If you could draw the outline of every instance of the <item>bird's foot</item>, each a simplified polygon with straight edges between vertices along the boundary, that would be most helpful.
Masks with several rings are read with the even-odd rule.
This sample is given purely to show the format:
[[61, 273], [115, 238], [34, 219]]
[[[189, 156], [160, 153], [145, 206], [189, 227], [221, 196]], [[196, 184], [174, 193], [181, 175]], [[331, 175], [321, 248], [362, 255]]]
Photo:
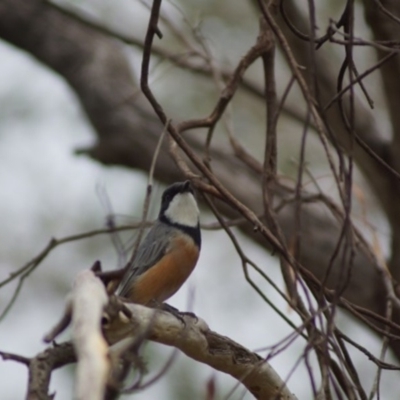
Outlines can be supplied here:
[[186, 323], [183, 317], [186, 316], [197, 319], [195, 320], [197, 321], [198, 320], [197, 316], [194, 313], [190, 312], [182, 312], [180, 311], [176, 308], [166, 303], [162, 303], [160, 306], [160, 309], [168, 312], [175, 316], [177, 318], [186, 325]]

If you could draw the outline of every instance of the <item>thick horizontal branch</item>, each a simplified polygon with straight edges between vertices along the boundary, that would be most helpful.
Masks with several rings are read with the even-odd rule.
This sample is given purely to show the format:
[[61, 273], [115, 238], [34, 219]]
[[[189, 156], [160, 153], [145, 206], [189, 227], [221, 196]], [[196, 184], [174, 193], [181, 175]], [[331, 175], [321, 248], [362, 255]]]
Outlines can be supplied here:
[[189, 357], [222, 372], [229, 374], [243, 384], [259, 400], [276, 399], [297, 399], [294, 395], [290, 393], [285, 383], [268, 363], [259, 356], [230, 339], [210, 330], [206, 323], [202, 319], [191, 316], [183, 316], [184, 323], [175, 316], [167, 312], [152, 309], [139, 305], [125, 303], [125, 307], [131, 312], [130, 318], [121, 312], [116, 319], [112, 320], [106, 331], [106, 336], [111, 343], [131, 336], [136, 337], [139, 332], [146, 330], [148, 339], [170, 346], [176, 347]]

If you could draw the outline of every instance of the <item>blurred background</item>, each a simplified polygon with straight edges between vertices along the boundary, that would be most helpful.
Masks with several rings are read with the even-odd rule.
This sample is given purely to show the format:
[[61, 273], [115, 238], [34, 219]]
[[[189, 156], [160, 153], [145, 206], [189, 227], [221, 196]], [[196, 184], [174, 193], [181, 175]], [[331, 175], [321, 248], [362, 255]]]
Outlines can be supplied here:
[[[74, 150], [94, 143], [94, 132], [73, 92], [61, 78], [27, 54], [0, 41], [0, 217], [0, 281], [39, 254], [52, 237], [59, 238], [104, 227], [108, 209], [105, 198], [109, 199], [118, 222], [123, 224], [140, 219], [148, 177], [145, 173], [118, 167], [105, 167], [84, 156], [75, 156]], [[196, 270], [181, 290], [170, 300], [170, 304], [184, 311], [189, 306], [218, 333], [229, 337], [252, 350], [259, 350], [261, 355], [291, 332], [290, 328], [269, 308], [244, 279], [240, 260], [224, 231], [204, 231], [201, 256]], [[0, 322], [0, 349], [30, 357], [46, 348], [41, 339], [58, 319], [75, 275], [99, 259], [105, 269], [116, 268], [118, 255], [108, 234], [58, 246], [26, 280], [13, 307]], [[204, 40], [217, 63], [231, 70], [254, 42], [258, 31], [258, 24], [251, 4], [241, 2], [183, 1], [163, 3], [165, 14], [184, 35], [193, 32]], [[179, 354], [170, 370], [154, 385], [142, 392], [121, 398], [154, 399], [206, 399], [207, 381], [216, 380], [216, 399], [248, 399], [253, 398], [230, 377]], [[154, 90], [169, 114], [176, 118], [185, 116], [200, 117], [210, 112], [218, 95], [215, 83], [162, 62], [153, 65], [151, 80]], [[130, 0], [111, 2], [104, 0], [72, 0], [59, 3], [122, 33], [140, 38], [144, 37], [149, 12], [145, 2]], [[244, 93], [234, 97], [232, 122], [235, 132], [255, 156], [262, 158], [263, 147], [264, 105]], [[306, 343], [298, 338], [289, 348], [272, 359], [271, 364], [283, 379], [289, 377], [288, 386], [301, 399], [311, 398], [311, 388], [303, 360], [296, 364]], [[355, 206], [356, 221], [361, 225], [366, 222], [372, 226], [383, 254], [387, 254], [389, 229], [360, 175], [356, 172], [356, 187], [360, 189]], [[289, 118], [281, 120], [279, 127], [279, 172], [290, 180], [295, 177], [301, 133], [301, 126]], [[23, 398], [27, 385], [26, 367], [11, 361], [0, 361], [0, 398], [6, 400]], [[335, 190], [318, 140], [309, 137], [305, 159], [322, 188]], [[277, 260], [237, 231], [246, 254], [268, 273], [279, 287], [284, 288]], [[381, 342], [376, 336], [343, 314], [339, 314], [337, 323], [373, 353], [379, 355]], [[51, 387], [58, 400], [72, 399], [74, 366], [53, 372]], [[161, 369], [174, 349], [148, 342], [144, 349], [149, 371], [148, 380]], [[366, 389], [371, 384], [377, 368], [360, 353], [353, 353]], [[255, 275], [255, 280], [282, 311], [298, 325], [299, 320], [277, 293]], [[383, 376], [382, 399], [391, 399], [400, 389], [400, 381], [393, 378], [397, 372], [386, 371]], [[321, 22], [338, 13], [344, 2], [326, 2], [317, 10]], [[141, 50], [126, 46], [127, 57], [131, 60], [133, 74], [139, 77]], [[15, 282], [0, 289], [0, 304], [3, 310], [17, 287]], [[278, 90], [281, 94], [289, 77], [278, 53]], [[390, 137], [385, 110], [377, 100], [375, 112], [384, 132]], [[381, 99], [379, 78], [375, 74], [367, 80], [375, 99]], [[156, 216], [163, 187], [157, 183], [152, 205], [152, 217]], [[259, 62], [245, 75], [255, 83], [261, 81], [261, 66]], [[368, 63], [373, 55], [364, 49], [356, 54], [359, 64]], [[361, 18], [356, 18], [358, 35], [368, 37], [369, 33]], [[202, 208], [202, 223], [215, 221], [210, 212]], [[169, 34], [163, 40], [172, 48], [179, 46]], [[185, 95], [174, 96], [178, 80]], [[220, 127], [215, 140], [227, 140]], [[123, 236], [126, 242], [132, 242], [133, 231]], [[289, 100], [294, 105], [298, 99], [294, 91]], [[68, 330], [58, 340], [69, 340]], [[366, 237], [372, 237], [370, 229], [364, 229]], [[362, 213], [367, 208], [368, 218]], [[331, 61], [335, 63], [335, 50]]]

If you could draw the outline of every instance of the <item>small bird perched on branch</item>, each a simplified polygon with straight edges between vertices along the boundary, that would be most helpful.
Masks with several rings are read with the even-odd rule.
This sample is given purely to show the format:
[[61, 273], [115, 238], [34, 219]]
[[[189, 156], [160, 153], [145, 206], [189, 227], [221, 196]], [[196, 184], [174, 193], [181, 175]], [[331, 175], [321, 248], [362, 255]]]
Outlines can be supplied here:
[[161, 208], [158, 218], [138, 248], [136, 256], [127, 269], [117, 289], [116, 294], [138, 304], [149, 306], [158, 306], [177, 292], [192, 272], [198, 260], [201, 244], [201, 235], [199, 221], [199, 211], [190, 182], [174, 183], [166, 189], [162, 195]]

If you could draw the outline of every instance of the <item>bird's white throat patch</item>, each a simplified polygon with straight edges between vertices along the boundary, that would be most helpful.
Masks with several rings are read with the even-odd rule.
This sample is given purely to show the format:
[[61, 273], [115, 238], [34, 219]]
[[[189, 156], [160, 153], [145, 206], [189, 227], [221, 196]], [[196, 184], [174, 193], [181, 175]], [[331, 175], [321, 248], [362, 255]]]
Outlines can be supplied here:
[[192, 193], [187, 192], [185, 193], [179, 193], [175, 195], [165, 212], [165, 216], [173, 223], [179, 224], [185, 226], [192, 227], [196, 227], [198, 223], [199, 219], [199, 210], [195, 199]]

